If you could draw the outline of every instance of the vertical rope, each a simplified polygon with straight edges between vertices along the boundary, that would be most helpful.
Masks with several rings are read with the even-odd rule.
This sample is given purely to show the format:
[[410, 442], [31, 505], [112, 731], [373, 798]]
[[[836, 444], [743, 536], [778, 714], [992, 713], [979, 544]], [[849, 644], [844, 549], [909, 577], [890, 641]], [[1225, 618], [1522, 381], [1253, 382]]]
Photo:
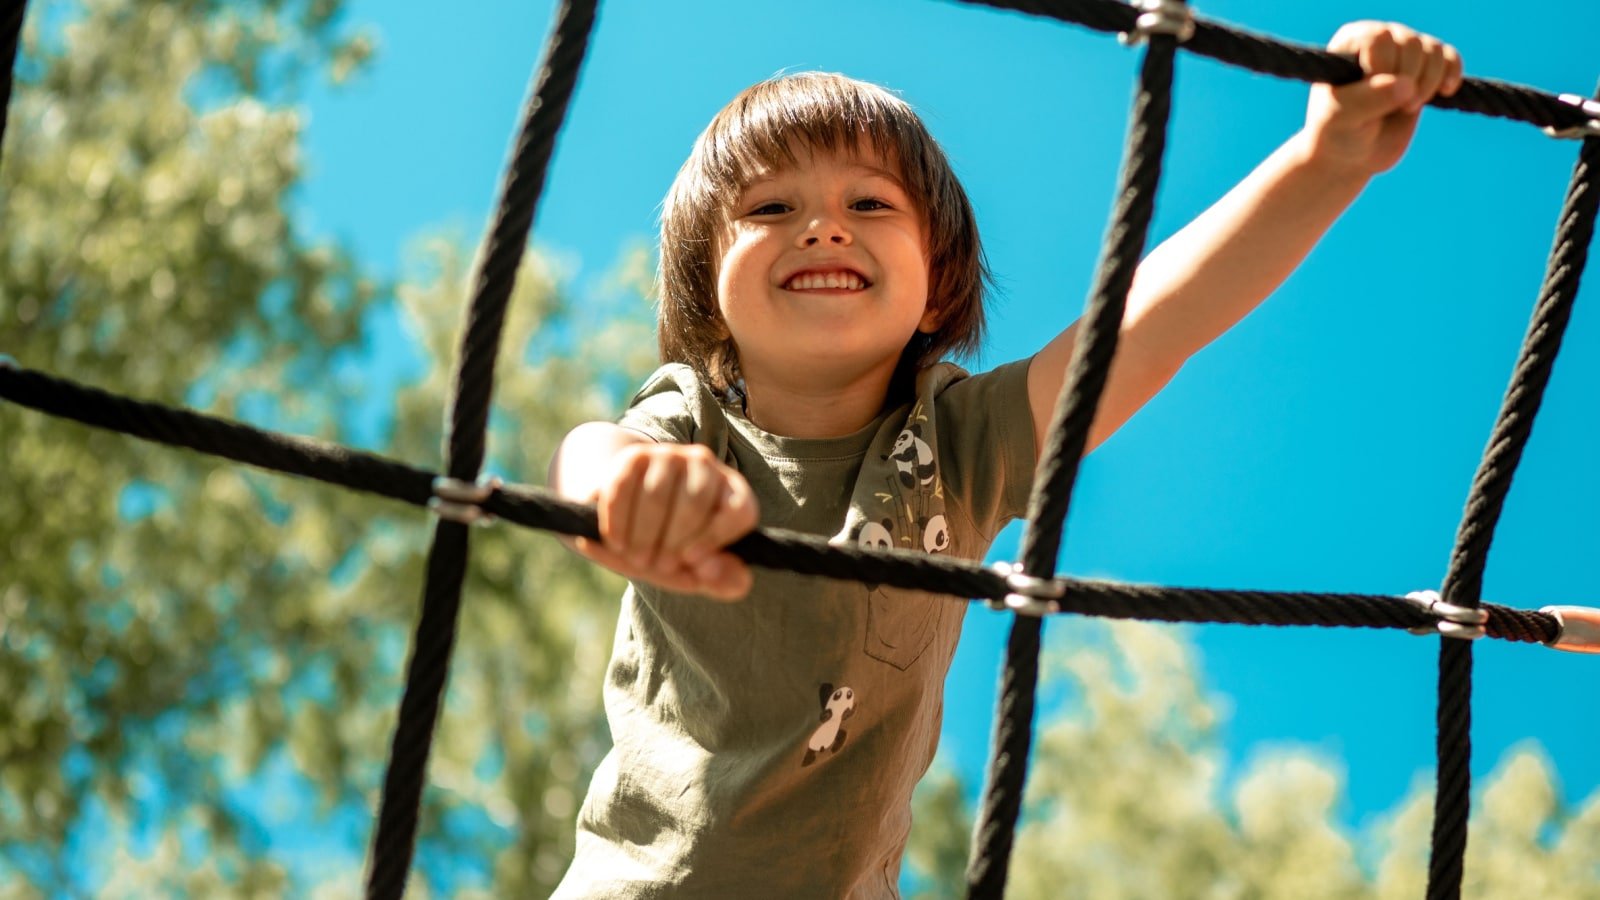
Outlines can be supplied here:
[[[1597, 205], [1596, 167], [1600, 138], [1583, 141], [1558, 222], [1555, 240], [1535, 309], [1485, 454], [1475, 475], [1441, 593], [1445, 602], [1477, 608], [1480, 604], [1482, 582], [1493, 533], [1539, 409], [1576, 298], [1594, 230]], [[1438, 690], [1436, 751], [1438, 769], [1427, 896], [1430, 900], [1453, 900], [1460, 896], [1470, 803], [1470, 705], [1473, 655], [1470, 641], [1441, 638]]]
[[[567, 0], [561, 6], [524, 110], [523, 121], [500, 191], [500, 198], [475, 283], [460, 347], [446, 452], [446, 470], [451, 477], [469, 482], [477, 478], [486, 452], [486, 434], [495, 361], [517, 269], [522, 259], [556, 139], [573, 92], [595, 18], [597, 0]], [[367, 890], [368, 898], [397, 898], [403, 894], [412, 858], [425, 771], [454, 642], [469, 545], [467, 526], [440, 519], [430, 549], [422, 609], [416, 629], [371, 850]]]
[[4, 140], [15, 79], [15, 69], [19, 53], [21, 33], [27, 5], [26, 0], [12, 3], [12, 8], [0, 18], [0, 66], [4, 67], [0, 75], [0, 152], [3, 152]]
[[[1097, 270], [1095, 285], [1079, 329], [1066, 384], [1058, 399], [1034, 484], [1021, 550], [1023, 571], [1040, 575], [1053, 574], [1075, 481], [1091, 424], [1115, 353], [1129, 288], [1145, 246], [1164, 151], [1170, 108], [1176, 38], [1155, 35], [1144, 57], [1119, 186], [1119, 196]], [[1003, 669], [987, 782], [967, 874], [969, 898], [997, 898], [1003, 896], [1016, 823], [1020, 815], [1033, 720], [1042, 619], [1019, 615], [1013, 622]]]

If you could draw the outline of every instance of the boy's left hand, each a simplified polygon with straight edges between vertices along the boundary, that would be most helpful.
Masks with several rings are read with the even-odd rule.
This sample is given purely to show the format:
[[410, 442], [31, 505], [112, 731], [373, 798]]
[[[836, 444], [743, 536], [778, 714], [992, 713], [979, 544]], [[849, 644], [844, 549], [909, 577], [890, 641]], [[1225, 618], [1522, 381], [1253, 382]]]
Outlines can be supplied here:
[[1327, 45], [1330, 51], [1355, 56], [1367, 76], [1360, 81], [1339, 87], [1320, 84], [1313, 86], [1307, 113], [1305, 133], [1313, 160], [1367, 178], [1392, 168], [1403, 155], [1413, 135], [1424, 104], [1436, 95], [1451, 96], [1459, 87], [1463, 78], [1461, 56], [1452, 46], [1399, 24], [1364, 21], [1343, 25]]

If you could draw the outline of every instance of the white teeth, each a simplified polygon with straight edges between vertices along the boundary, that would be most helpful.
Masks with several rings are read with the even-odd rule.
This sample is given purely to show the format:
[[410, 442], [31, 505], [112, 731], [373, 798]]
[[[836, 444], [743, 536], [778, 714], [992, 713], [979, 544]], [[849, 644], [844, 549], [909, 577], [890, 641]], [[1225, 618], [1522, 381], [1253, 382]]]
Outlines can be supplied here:
[[861, 290], [865, 287], [864, 281], [853, 272], [835, 272], [823, 273], [803, 273], [790, 279], [786, 287], [792, 290], [838, 289]]

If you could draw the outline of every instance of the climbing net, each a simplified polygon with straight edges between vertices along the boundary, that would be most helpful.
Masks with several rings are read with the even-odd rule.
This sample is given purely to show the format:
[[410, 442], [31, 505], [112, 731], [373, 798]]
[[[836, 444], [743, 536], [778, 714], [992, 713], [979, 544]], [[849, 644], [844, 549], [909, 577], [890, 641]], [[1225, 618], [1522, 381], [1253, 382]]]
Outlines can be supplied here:
[[[1527, 122], [1581, 143], [1534, 313], [1484, 456], [1475, 476], [1441, 589], [1399, 597], [1154, 587], [1085, 580], [1053, 574], [1086, 437], [1114, 355], [1128, 290], [1145, 245], [1164, 153], [1176, 51], [1181, 48], [1268, 75], [1341, 85], [1361, 78], [1360, 67], [1348, 58], [1255, 35], [1196, 17], [1180, 0], [966, 0], [972, 3], [1058, 19], [1145, 45], [1116, 203], [1071, 364], [1033, 484], [1018, 562], [991, 566], [943, 557], [833, 545], [816, 536], [765, 528], [729, 548], [751, 564], [969, 597], [1015, 612], [1001, 682], [992, 754], [967, 875], [969, 897], [1002, 896], [1029, 754], [1043, 615], [1061, 613], [1151, 620], [1390, 628], [1440, 635], [1436, 794], [1427, 897], [1459, 897], [1469, 809], [1472, 638], [1486, 637], [1600, 653], [1600, 611], [1573, 607], [1525, 610], [1481, 602], [1482, 579], [1493, 532], [1542, 398], [1578, 289], [1596, 217], [1596, 157], [1600, 152], [1600, 102], [1469, 77], [1454, 96], [1433, 98], [1431, 105]], [[598, 537], [595, 512], [539, 488], [481, 479], [495, 359], [516, 272], [524, 252], [549, 163], [592, 31], [598, 0], [564, 0], [537, 68], [478, 270], [459, 347], [443, 475], [364, 452], [113, 394], [25, 368], [0, 355], [0, 397], [45, 413], [157, 442], [430, 508], [438, 517], [369, 859], [366, 893], [375, 899], [401, 896], [411, 866], [424, 776], [454, 641], [472, 525], [500, 521], [574, 536]], [[0, 23], [0, 104], [8, 107], [25, 3], [17, 3]]]

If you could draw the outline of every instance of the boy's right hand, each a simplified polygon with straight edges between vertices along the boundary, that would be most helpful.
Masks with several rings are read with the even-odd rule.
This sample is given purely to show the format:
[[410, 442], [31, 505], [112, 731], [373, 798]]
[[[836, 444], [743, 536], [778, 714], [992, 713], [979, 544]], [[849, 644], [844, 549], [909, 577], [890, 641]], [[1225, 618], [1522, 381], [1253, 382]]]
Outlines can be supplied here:
[[749, 592], [753, 578], [747, 564], [723, 548], [757, 527], [758, 505], [747, 480], [700, 445], [640, 443], [624, 447], [613, 457], [594, 498], [598, 514], [601, 540], [575, 539], [574, 546], [579, 553], [631, 579], [645, 581], [676, 592], [700, 594], [723, 600], [738, 600]]

